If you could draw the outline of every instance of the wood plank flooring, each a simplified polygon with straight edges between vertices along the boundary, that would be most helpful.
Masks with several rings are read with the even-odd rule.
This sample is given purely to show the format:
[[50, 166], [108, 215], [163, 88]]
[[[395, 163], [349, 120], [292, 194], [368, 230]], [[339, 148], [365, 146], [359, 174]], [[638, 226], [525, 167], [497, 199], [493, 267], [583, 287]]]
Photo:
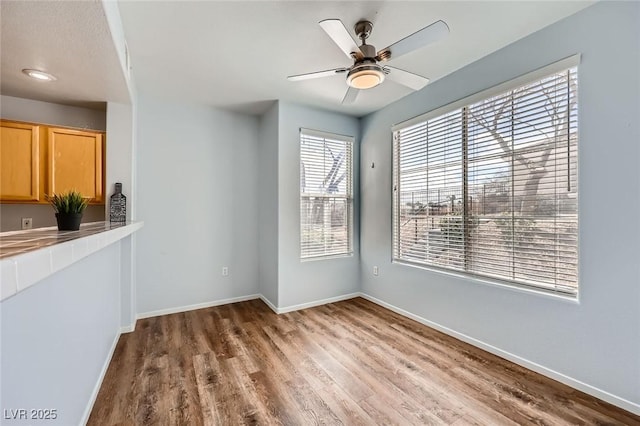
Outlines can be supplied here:
[[582, 424], [640, 425], [639, 417], [401, 316], [361, 298], [276, 316], [261, 300], [256, 300], [141, 320], [134, 332], [121, 336], [91, 415], [88, 425], [276, 425], [344, 424], [349, 425], [395, 424], [478, 425], [564, 425]]

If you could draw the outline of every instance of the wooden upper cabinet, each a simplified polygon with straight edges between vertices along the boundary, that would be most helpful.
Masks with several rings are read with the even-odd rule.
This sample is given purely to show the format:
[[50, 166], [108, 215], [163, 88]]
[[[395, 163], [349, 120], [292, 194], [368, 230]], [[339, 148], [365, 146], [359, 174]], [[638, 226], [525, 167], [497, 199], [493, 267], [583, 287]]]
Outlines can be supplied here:
[[0, 124], [0, 201], [40, 201], [40, 170], [39, 125], [11, 122], [2, 120]]
[[47, 194], [66, 192], [70, 190], [79, 191], [83, 196], [91, 198], [91, 204], [104, 204], [103, 185], [103, 133], [51, 127], [48, 130], [48, 177]]

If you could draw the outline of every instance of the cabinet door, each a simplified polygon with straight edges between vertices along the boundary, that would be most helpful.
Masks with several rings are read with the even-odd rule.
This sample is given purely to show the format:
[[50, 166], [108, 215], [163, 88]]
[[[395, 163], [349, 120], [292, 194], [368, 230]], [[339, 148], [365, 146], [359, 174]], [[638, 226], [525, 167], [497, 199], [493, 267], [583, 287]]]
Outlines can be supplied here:
[[39, 201], [40, 197], [39, 126], [35, 125], [2, 121], [0, 125], [0, 201]]
[[104, 203], [103, 192], [103, 135], [99, 133], [60, 128], [49, 128], [48, 137], [48, 160], [49, 166], [48, 195], [74, 190], [78, 191], [85, 197], [91, 198], [91, 203], [96, 204]]

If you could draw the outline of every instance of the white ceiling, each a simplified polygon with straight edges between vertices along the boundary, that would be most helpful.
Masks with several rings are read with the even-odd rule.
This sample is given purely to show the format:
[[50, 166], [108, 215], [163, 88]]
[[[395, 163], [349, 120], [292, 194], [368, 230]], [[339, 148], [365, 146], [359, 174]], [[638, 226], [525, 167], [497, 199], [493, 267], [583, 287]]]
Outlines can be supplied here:
[[440, 19], [448, 23], [451, 32], [447, 39], [389, 62], [389, 64], [430, 78], [432, 82], [488, 54], [583, 8], [592, 2], [453, 1], [323, 2], [140, 2], [120, 1], [119, 5], [126, 36], [132, 57], [133, 70], [139, 90], [169, 99], [193, 101], [253, 113], [261, 113], [270, 100], [279, 99], [292, 101], [359, 116], [376, 110], [408, 94], [410, 90], [391, 81], [368, 91], [361, 91], [354, 105], [344, 106], [340, 102], [347, 88], [344, 75], [300, 82], [288, 82], [285, 76], [352, 65], [350, 61], [317, 24], [321, 19], [340, 18], [350, 31], [358, 20], [365, 18], [373, 22], [374, 28], [368, 42], [380, 49]]
[[[94, 1], [86, 2], [56, 1], [52, 2], [10, 1], [2, 0], [0, 7], [1, 22], [0, 43], [1, 58], [0, 93], [4, 95], [103, 109], [106, 101], [128, 103], [130, 98], [107, 23], [102, 4]], [[33, 68], [49, 72], [58, 78], [55, 82], [40, 82], [27, 77], [20, 71], [25, 68]]]
[[[194, 102], [259, 115], [277, 98], [358, 116], [374, 111], [409, 94], [410, 90], [391, 81], [368, 91], [362, 91], [354, 105], [340, 105], [347, 87], [343, 75], [300, 82], [288, 82], [285, 76], [352, 65], [349, 60], [316, 23], [323, 19], [339, 17], [350, 30], [357, 20], [368, 19], [375, 25], [368, 42], [380, 49], [439, 19], [446, 21], [452, 31], [446, 39], [394, 60], [388, 64], [431, 78], [432, 82], [474, 61], [587, 6], [594, 1], [550, 1], [532, 2], [510, 1], [406, 1], [365, 2], [201, 1], [137, 2], [120, 0], [118, 4], [131, 57], [132, 70], [139, 92], [158, 98], [180, 102]], [[1, 4], [1, 94], [69, 104], [94, 105], [108, 100], [126, 103], [127, 91], [101, 3], [96, 1], [74, 2], [67, 1], [37, 2], [3, 0]], [[57, 75], [58, 82], [44, 84], [26, 78], [19, 70], [29, 67], [39, 68]]]

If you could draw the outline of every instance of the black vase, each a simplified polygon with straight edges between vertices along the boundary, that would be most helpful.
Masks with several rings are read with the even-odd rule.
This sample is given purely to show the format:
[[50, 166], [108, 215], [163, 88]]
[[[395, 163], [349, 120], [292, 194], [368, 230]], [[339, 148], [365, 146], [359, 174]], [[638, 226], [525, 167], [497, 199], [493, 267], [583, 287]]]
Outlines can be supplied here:
[[83, 213], [56, 213], [55, 215], [57, 220], [58, 228], [61, 231], [66, 230], [75, 231], [79, 230], [81, 221], [82, 219]]

